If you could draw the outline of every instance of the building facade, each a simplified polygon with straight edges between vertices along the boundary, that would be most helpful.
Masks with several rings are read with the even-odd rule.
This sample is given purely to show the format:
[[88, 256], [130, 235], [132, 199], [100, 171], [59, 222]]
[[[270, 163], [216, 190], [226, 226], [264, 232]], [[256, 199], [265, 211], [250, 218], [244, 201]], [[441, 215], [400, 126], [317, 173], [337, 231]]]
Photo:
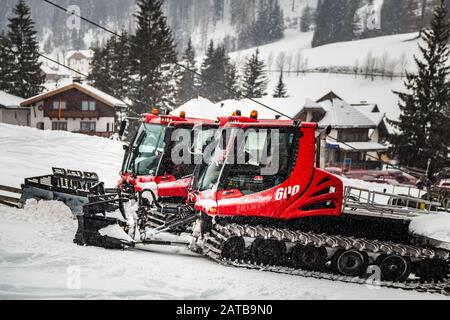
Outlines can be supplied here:
[[0, 123], [4, 123], [13, 125], [26, 126], [30, 126], [30, 110], [26, 108], [21, 107], [20, 105], [24, 100], [24, 99], [7, 93], [0, 90]]
[[43, 130], [57, 130], [105, 137], [109, 137], [114, 133], [116, 109], [125, 107], [124, 103], [117, 99], [108, 95], [89, 85], [76, 82], [56, 89], [26, 100], [21, 105], [30, 109], [30, 126], [36, 128]]

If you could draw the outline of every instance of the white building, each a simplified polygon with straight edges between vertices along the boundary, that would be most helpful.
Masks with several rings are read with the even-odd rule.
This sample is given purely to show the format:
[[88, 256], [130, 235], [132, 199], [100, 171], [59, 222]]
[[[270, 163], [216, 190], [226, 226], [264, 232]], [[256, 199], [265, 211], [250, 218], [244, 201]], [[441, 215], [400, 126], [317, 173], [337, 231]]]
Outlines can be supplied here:
[[26, 107], [30, 110], [30, 126], [36, 128], [44, 130], [60, 130], [100, 136], [109, 137], [114, 133], [115, 123], [116, 109], [126, 107], [125, 103], [89, 85], [77, 82], [74, 82], [67, 85], [49, 91], [26, 100], [21, 103], [21, 106]]
[[90, 64], [93, 58], [93, 51], [91, 50], [82, 50], [78, 51], [69, 51], [66, 55], [67, 65], [73, 69], [83, 74], [88, 75], [90, 72]]
[[19, 105], [24, 101], [24, 99], [7, 93], [0, 90], [0, 123], [13, 124], [11, 125], [30, 126], [30, 112], [28, 108], [24, 108]]

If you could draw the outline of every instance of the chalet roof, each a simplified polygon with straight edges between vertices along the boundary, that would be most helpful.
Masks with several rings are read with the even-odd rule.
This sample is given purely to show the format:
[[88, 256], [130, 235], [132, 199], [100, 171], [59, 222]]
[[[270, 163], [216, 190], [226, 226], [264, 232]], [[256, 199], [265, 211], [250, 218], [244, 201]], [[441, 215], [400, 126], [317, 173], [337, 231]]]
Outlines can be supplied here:
[[3, 91], [0, 91], [0, 107], [5, 108], [11, 109], [15, 109], [19, 108], [24, 99], [7, 93]]
[[386, 115], [383, 113], [381, 113], [379, 108], [377, 104], [361, 103], [359, 104], [353, 104], [351, 105], [360, 112], [361, 112], [367, 117], [370, 119], [378, 126], [385, 120]]
[[103, 92], [98, 89], [86, 84], [76, 83], [78, 82], [74, 82], [69, 84], [53, 90], [48, 91], [28, 99], [24, 101], [19, 105], [24, 106], [30, 106], [34, 104], [43, 100], [64, 92], [74, 89], [84, 93], [89, 96], [101, 102], [110, 107], [126, 107], [126, 104], [122, 101], [107, 94]]
[[[359, 111], [356, 107], [352, 106], [337, 96], [330, 100], [328, 99], [321, 99], [320, 105], [325, 109], [326, 113], [323, 119], [319, 123], [320, 126], [331, 126], [338, 129], [351, 128], [363, 128], [374, 129], [378, 127], [379, 123], [377, 123], [368, 117], [362, 112]], [[334, 96], [329, 94], [327, 96], [332, 97]]]
[[343, 101], [343, 99], [341, 98], [332, 91], [331, 91], [324, 96], [315, 102], [317, 102], [318, 103], [326, 101], [333, 101], [334, 99], [338, 99]]

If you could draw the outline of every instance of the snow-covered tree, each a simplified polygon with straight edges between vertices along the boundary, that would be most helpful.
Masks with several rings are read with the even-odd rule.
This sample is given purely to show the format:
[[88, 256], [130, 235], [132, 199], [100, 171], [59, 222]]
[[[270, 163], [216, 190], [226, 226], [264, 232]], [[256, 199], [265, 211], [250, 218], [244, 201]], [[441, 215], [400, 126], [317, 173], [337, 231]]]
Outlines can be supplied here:
[[0, 35], [0, 91], [11, 92], [14, 84], [14, 76], [13, 72], [14, 66], [14, 56], [11, 50], [10, 51], [11, 46], [10, 42], [3, 32]]
[[285, 83], [283, 81], [283, 72], [280, 72], [280, 75], [278, 83], [274, 90], [273, 98], [283, 98], [287, 97], [287, 91]]
[[302, 11], [302, 12], [300, 20], [300, 31], [302, 32], [306, 32], [310, 31], [312, 26], [314, 22], [314, 9], [308, 4]]
[[[39, 94], [43, 89], [43, 84], [45, 80], [45, 76], [41, 71], [42, 62], [39, 62], [39, 46], [37, 40], [37, 34], [34, 28], [34, 23], [31, 17], [30, 9], [27, 5], [24, 0], [19, 0], [9, 20], [7, 35], [7, 40], [4, 39], [0, 44], [3, 48], [0, 51], [3, 51], [4, 59], [6, 58], [6, 63], [12, 63], [4, 68], [9, 71], [10, 78], [6, 87], [11, 94], [26, 98]], [[5, 54], [5, 50], [10, 52]], [[13, 57], [13, 59], [8, 59], [8, 57]]]
[[404, 12], [404, 4], [405, 6], [404, 0], [384, 0], [381, 10], [381, 28], [384, 34], [391, 35], [400, 33], [401, 29], [401, 19]]
[[255, 53], [248, 59], [244, 67], [242, 88], [243, 86], [243, 93], [246, 97], [255, 98], [260, 98], [266, 95], [267, 85], [267, 77], [265, 71], [265, 65], [263, 61], [259, 57], [259, 50], [257, 49]]
[[191, 99], [198, 94], [197, 83], [197, 79], [196, 74], [188, 70], [196, 71], [195, 50], [193, 47], [191, 38], [189, 39], [181, 60], [181, 64], [187, 68], [181, 71], [182, 74], [180, 84], [178, 99], [182, 103]]
[[399, 132], [391, 137], [394, 152], [402, 165], [425, 169], [430, 158], [433, 171], [438, 171], [443, 167], [449, 165], [448, 156], [450, 145], [450, 68], [447, 64], [450, 53], [447, 43], [450, 35], [450, 26], [446, 16], [448, 0], [441, 0], [440, 4], [436, 9], [430, 30], [423, 30], [422, 37], [424, 45], [420, 44], [419, 47], [422, 57], [415, 57], [418, 73], [408, 73], [405, 83], [408, 92], [395, 92], [399, 97], [400, 101], [399, 105], [401, 112], [399, 120], [391, 122]]
[[175, 48], [171, 30], [168, 25], [167, 20], [162, 11], [163, 0], [139, 0], [137, 4], [138, 8], [137, 14], [135, 15], [137, 20], [136, 33], [132, 38], [133, 44], [131, 51], [132, 68], [133, 78], [131, 99], [133, 100], [133, 108], [135, 113], [141, 113], [150, 111], [148, 105], [155, 108], [167, 110], [172, 108], [175, 104], [176, 83], [174, 81], [176, 68], [172, 64], [177, 61]]

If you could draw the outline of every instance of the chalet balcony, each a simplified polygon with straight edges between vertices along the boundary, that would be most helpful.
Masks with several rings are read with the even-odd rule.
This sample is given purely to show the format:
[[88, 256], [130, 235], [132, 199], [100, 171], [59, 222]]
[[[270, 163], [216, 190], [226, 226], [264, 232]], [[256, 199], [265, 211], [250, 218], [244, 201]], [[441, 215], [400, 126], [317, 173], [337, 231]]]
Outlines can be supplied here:
[[61, 116], [59, 110], [51, 110], [49, 111], [45, 111], [44, 114], [45, 117], [54, 118], [58, 118], [59, 116], [62, 118], [99, 118], [100, 116], [100, 112], [98, 111], [80, 111], [74, 110], [76, 111], [66, 110], [62, 110], [61, 112]]

